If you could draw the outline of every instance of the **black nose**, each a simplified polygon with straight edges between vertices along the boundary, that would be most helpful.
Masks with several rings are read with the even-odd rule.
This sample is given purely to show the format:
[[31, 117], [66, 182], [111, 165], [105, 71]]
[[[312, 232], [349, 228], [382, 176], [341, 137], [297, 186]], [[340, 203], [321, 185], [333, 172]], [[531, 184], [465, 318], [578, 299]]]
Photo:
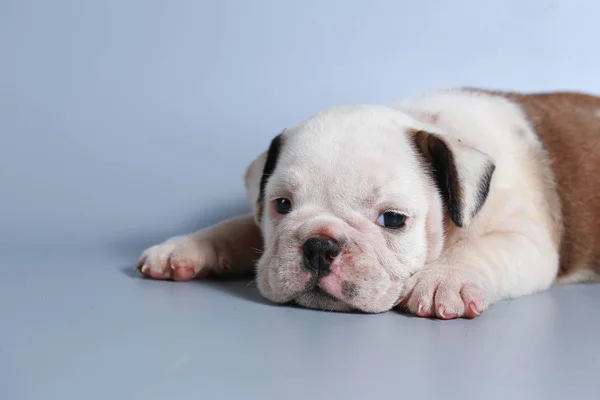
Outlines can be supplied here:
[[326, 275], [329, 272], [332, 260], [340, 253], [341, 247], [337, 241], [321, 237], [315, 237], [307, 240], [303, 245], [303, 253], [304, 257], [303, 264], [305, 268], [315, 274], [322, 276]]

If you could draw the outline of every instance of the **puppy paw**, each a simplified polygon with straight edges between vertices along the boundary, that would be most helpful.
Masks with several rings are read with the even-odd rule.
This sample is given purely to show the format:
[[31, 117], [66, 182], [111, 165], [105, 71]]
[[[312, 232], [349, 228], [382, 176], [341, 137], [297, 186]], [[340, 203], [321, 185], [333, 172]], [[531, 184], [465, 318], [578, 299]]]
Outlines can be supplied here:
[[452, 319], [461, 317], [468, 318], [473, 318], [481, 314], [489, 305], [490, 297], [482, 278], [475, 272], [464, 269], [450, 268], [443, 266], [431, 266], [416, 273], [407, 282], [400, 301], [398, 307], [408, 311], [421, 317], [447, 319]]
[[166, 280], [171, 279], [177, 281], [182, 281], [206, 277], [216, 265], [213, 265], [213, 260], [217, 259], [216, 247], [209, 241], [186, 236], [181, 236], [172, 238], [161, 244], [150, 247], [143, 252], [137, 264], [136, 268], [146, 277], [162, 280]]

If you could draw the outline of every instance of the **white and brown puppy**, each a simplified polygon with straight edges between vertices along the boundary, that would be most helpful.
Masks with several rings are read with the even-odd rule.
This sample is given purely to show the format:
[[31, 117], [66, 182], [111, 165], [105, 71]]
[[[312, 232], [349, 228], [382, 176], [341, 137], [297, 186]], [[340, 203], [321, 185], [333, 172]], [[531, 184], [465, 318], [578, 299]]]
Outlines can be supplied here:
[[468, 89], [438, 92], [405, 101], [393, 107], [360, 106], [332, 108], [275, 137], [270, 147], [250, 165], [244, 178], [254, 214], [234, 218], [190, 235], [175, 237], [144, 251], [138, 266], [143, 275], [159, 279], [184, 280], [216, 274], [252, 272], [256, 265], [257, 287], [265, 297], [277, 303], [295, 302], [306, 307], [331, 310], [357, 310], [371, 313], [382, 312], [398, 306], [424, 317], [452, 318], [477, 316], [497, 300], [520, 297], [544, 290], [557, 281], [578, 282], [599, 280], [600, 264], [600, 98], [576, 93], [556, 93], [529, 95]]

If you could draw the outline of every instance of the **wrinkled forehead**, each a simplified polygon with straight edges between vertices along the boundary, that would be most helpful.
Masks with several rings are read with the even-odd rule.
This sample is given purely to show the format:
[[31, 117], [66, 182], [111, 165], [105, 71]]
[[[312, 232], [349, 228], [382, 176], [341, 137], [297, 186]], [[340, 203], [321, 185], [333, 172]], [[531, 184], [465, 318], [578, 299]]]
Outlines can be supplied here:
[[417, 178], [417, 161], [414, 150], [410, 144], [408, 132], [415, 127], [415, 122], [409, 116], [394, 110], [382, 107], [358, 106], [331, 109], [308, 120], [296, 127], [286, 131], [277, 170], [273, 177], [273, 184], [275, 189], [282, 185], [292, 186], [288, 190], [293, 190], [298, 186], [311, 186], [311, 192], [335, 192], [339, 194], [363, 190], [367, 192], [393, 182], [403, 182], [411, 186]]

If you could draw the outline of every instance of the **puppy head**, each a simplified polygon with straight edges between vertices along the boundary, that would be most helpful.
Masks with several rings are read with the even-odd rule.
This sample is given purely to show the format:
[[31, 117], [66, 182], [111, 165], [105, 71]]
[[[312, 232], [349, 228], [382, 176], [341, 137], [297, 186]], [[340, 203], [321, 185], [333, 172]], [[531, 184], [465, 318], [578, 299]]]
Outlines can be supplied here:
[[447, 214], [458, 227], [465, 227], [485, 202], [493, 169], [493, 162], [489, 157], [449, 137], [399, 111], [381, 107], [345, 107], [328, 110], [279, 135], [272, 141], [269, 151], [260, 156], [247, 171], [246, 180], [249, 195], [255, 202], [254, 213], [264, 235], [264, 250], [257, 267], [257, 287], [266, 298], [279, 303], [293, 301], [305, 307], [344, 311], [383, 312], [395, 306], [406, 279], [430, 261], [438, 257], [443, 247], [443, 217]]

